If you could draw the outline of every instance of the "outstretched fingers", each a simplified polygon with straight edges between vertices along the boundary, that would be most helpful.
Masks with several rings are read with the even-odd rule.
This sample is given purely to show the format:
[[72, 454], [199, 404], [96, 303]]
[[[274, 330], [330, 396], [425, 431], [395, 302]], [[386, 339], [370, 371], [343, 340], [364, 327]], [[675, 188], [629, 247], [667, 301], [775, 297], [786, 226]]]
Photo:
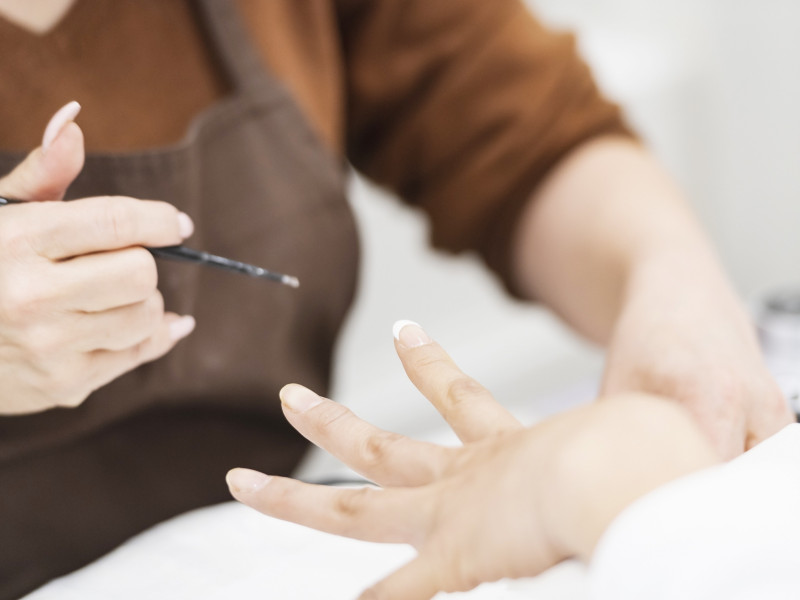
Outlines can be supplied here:
[[372, 542], [421, 544], [429, 527], [432, 511], [426, 490], [418, 488], [385, 490], [369, 487], [350, 489], [308, 484], [284, 477], [272, 477], [246, 469], [232, 469], [226, 477], [232, 495], [239, 501], [267, 515], [329, 533]]
[[281, 390], [280, 395], [286, 418], [305, 438], [334, 455], [362, 475], [383, 486], [415, 486], [424, 485], [438, 479], [450, 464], [453, 450], [428, 443], [410, 439], [398, 434], [382, 430], [360, 419], [344, 406], [322, 397], [301, 385], [289, 384]]
[[394, 325], [395, 346], [408, 377], [417, 388], [438, 410], [463, 442], [477, 441], [489, 436], [519, 429], [523, 427], [516, 418], [494, 399], [488, 391], [476, 381], [462, 372], [440, 345], [433, 341], [418, 324], [408, 321], [399, 321]]

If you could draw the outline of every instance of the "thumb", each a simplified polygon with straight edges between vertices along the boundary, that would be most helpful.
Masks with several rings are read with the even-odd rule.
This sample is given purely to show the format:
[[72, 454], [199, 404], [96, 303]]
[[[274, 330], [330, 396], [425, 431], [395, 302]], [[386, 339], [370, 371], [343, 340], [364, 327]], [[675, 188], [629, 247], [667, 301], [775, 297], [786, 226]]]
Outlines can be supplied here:
[[435, 573], [430, 563], [421, 556], [417, 557], [362, 593], [358, 600], [428, 600], [434, 597], [440, 590]]
[[79, 104], [73, 101], [59, 109], [51, 119], [45, 130], [42, 146], [34, 150], [9, 174], [0, 180], [0, 195], [18, 200], [41, 201], [60, 200], [68, 187], [81, 171], [85, 158], [83, 134], [80, 128], [74, 121], [81, 108]]

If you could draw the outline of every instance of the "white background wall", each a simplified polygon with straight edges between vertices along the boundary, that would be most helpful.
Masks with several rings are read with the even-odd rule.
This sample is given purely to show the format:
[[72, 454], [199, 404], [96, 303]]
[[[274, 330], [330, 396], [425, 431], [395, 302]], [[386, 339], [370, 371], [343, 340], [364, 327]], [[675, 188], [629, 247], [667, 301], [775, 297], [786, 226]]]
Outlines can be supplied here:
[[[625, 106], [633, 122], [687, 191], [744, 297], [770, 286], [800, 281], [800, 76], [800, 1], [788, 0], [528, 0], [531, 7], [553, 25], [578, 30], [582, 49], [606, 91]], [[363, 249], [362, 288], [339, 347], [333, 397], [352, 406], [359, 414], [386, 428], [427, 437], [441, 422], [407, 382], [392, 349], [391, 324], [400, 318], [419, 320], [449, 350], [466, 371], [483, 381], [496, 396], [529, 421], [590, 395], [603, 365], [601, 354], [573, 337], [542, 310], [511, 303], [472, 258], [450, 259], [425, 249], [426, 231], [423, 219], [360, 181], [353, 182], [353, 204], [361, 225]]]
[[790, 0], [531, 0], [527, 3], [554, 24], [576, 26], [583, 35], [585, 53], [611, 95], [621, 100], [642, 132], [685, 187], [717, 245], [740, 291], [746, 294], [792, 281], [800, 283], [800, 192], [800, 1]]

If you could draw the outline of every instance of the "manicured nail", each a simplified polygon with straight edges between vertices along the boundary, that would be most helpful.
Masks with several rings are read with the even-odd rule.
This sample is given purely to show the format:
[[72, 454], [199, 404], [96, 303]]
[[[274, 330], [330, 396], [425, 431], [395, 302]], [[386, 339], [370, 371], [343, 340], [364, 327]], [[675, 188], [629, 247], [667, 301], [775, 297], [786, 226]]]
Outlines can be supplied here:
[[47, 125], [43, 137], [42, 148], [45, 152], [52, 144], [67, 124], [75, 120], [81, 109], [81, 105], [77, 101], [72, 101], [65, 105], [56, 112]]
[[407, 320], [396, 321], [393, 327], [393, 334], [395, 338], [402, 345], [407, 348], [416, 348], [433, 342], [420, 325], [415, 322]]
[[178, 216], [179, 233], [183, 239], [190, 237], [194, 231], [194, 224], [192, 220], [186, 213], [180, 212]]
[[288, 384], [281, 389], [279, 393], [280, 398], [283, 404], [289, 408], [292, 412], [299, 413], [303, 413], [322, 403], [322, 398], [312, 391], [298, 384]]
[[231, 491], [235, 493], [245, 493], [245, 494], [257, 492], [266, 486], [272, 478], [265, 474], [253, 470], [241, 468], [236, 468], [228, 472], [226, 476], [226, 481]]
[[177, 341], [186, 337], [195, 329], [196, 323], [195, 319], [191, 316], [184, 316], [169, 324], [169, 333], [172, 340]]

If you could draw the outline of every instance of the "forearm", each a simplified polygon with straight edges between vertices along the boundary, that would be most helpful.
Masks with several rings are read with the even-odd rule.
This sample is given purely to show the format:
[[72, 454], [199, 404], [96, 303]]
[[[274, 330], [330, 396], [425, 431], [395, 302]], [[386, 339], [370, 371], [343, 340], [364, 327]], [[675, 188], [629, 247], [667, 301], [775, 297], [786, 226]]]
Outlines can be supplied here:
[[599, 343], [607, 343], [618, 315], [635, 287], [652, 283], [652, 272], [678, 274], [686, 280], [701, 279], [704, 285], [730, 292], [715, 255], [682, 195], [652, 157], [640, 145], [622, 138], [600, 138], [579, 148], [562, 162], [534, 195], [523, 213], [513, 239], [513, 268], [517, 286], [525, 294], [546, 303], [580, 333]]

